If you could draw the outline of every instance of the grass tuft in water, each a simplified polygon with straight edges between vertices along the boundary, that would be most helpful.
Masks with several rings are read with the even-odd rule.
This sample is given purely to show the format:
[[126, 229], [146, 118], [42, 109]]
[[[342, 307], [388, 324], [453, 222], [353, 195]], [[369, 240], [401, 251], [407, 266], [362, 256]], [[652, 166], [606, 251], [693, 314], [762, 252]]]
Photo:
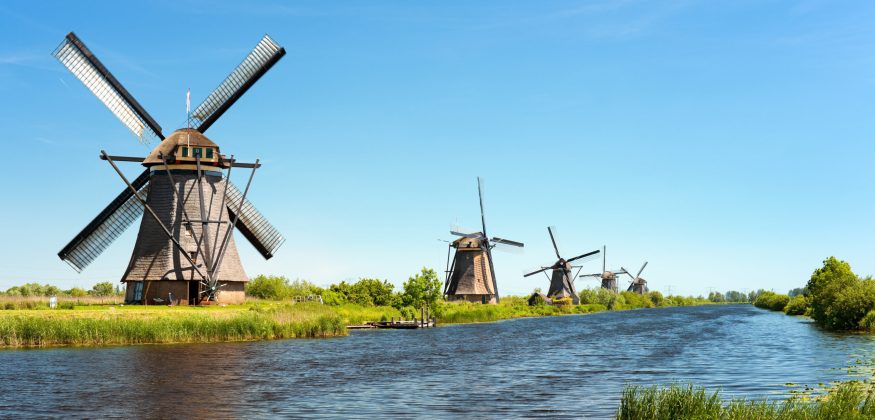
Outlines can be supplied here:
[[673, 385], [666, 387], [651, 386], [653, 387], [628, 386], [623, 390], [617, 414], [618, 419], [654, 420], [671, 419], [756, 419], [760, 420], [777, 419], [875, 419], [875, 404], [871, 390], [858, 381], [843, 382], [823, 396], [809, 401], [794, 399], [778, 402], [773, 402], [762, 400], [733, 399], [725, 403], [719, 397], [719, 392], [709, 393], [702, 387], [695, 387], [691, 385]]

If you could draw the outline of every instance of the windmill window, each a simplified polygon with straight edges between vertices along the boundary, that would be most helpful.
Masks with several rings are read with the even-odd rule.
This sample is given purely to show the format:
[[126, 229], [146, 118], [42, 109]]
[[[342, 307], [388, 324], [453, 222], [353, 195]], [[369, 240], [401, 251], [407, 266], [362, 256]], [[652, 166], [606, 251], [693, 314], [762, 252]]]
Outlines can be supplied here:
[[182, 147], [182, 152], [181, 156], [184, 157], [188, 157], [189, 151], [188, 147]]
[[211, 148], [207, 148], [206, 151], [206, 158], [211, 159], [212, 159], [214, 155], [213, 153], [213, 149]]
[[190, 253], [191, 258], [195, 265], [196, 263], [197, 265], [197, 252], [193, 251]]
[[185, 236], [189, 237], [193, 236], [192, 228], [190, 225], [186, 225], [185, 228]]
[[202, 148], [193, 148], [193, 157], [203, 157]]

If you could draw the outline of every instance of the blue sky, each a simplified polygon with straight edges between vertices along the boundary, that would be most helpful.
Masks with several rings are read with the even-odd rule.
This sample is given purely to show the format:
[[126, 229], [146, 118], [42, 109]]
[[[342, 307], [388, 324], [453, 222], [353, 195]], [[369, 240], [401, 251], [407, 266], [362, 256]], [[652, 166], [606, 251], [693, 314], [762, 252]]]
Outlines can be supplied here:
[[[871, 2], [781, 1], [699, 2], [695, 1], [371, 2], [207, 2], [182, 0], [147, 4], [3, 2], [0, 7], [0, 120], [5, 158], [0, 170], [0, 217], [4, 222], [0, 252], [0, 290], [29, 280], [72, 287], [119, 279], [136, 238], [133, 227], [80, 275], [57, 258], [56, 253], [124, 187], [98, 155], [100, 149], [119, 155], [144, 155], [148, 152], [50, 53], [73, 29], [168, 132], [185, 123], [185, 90], [191, 87], [193, 103], [199, 103], [267, 32], [286, 49], [289, 54], [208, 131], [226, 154], [265, 163], [255, 176], [250, 199], [288, 238], [275, 258], [266, 262], [239, 236], [238, 243], [248, 274], [274, 273], [324, 284], [363, 277], [385, 278], [398, 285], [423, 266], [444, 269], [449, 224], [477, 227], [479, 219], [475, 176], [483, 176], [489, 233], [527, 243], [523, 254], [494, 253], [500, 292], [520, 295], [548, 285], [544, 277], [522, 278], [522, 271], [553, 260], [546, 226], [557, 225], [560, 248], [570, 256], [608, 245], [608, 266], [637, 267], [649, 260], [644, 276], [654, 289], [695, 295], [714, 290], [767, 288], [783, 291], [803, 284], [825, 256], [846, 258], [859, 274], [874, 274], [872, 158], [875, 151], [875, 7]], [[127, 164], [128, 174], [140, 172], [136, 164]]]

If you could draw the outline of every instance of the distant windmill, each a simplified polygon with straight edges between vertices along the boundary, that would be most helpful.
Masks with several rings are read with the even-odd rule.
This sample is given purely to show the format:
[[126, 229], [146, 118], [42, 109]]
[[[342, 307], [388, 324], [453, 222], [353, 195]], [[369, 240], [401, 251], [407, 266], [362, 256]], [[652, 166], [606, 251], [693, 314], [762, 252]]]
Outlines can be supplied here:
[[[553, 264], [523, 275], [527, 277], [549, 270], [553, 270], [550, 277], [550, 286], [547, 295], [549, 299], [566, 298], [571, 298], [574, 305], [580, 304], [580, 300], [573, 282], [582, 267], [571, 265], [573, 261], [583, 262], [598, 254], [600, 250], [591, 251], [566, 260], [561, 256], [556, 243], [554, 229], [551, 225], [548, 230], [553, 247], [558, 260]], [[577, 268], [577, 273], [571, 274], [573, 268]]]
[[633, 277], [627, 270], [623, 268], [623, 271], [632, 278], [630, 285], [627, 290], [640, 294], [644, 294], [649, 292], [646, 280], [640, 276], [646, 266], [649, 263], [645, 261], [637, 274]]
[[448, 249], [447, 275], [444, 287], [444, 294], [449, 301], [464, 301], [486, 303], [496, 303], [500, 302], [491, 251], [495, 244], [500, 244], [523, 248], [524, 244], [518, 242], [487, 235], [483, 202], [482, 180], [478, 177], [478, 192], [481, 214], [482, 231], [465, 234], [451, 229], [450, 233], [461, 237], [448, 245], [456, 250], [451, 262]]
[[625, 269], [606, 270], [606, 246], [603, 246], [602, 258], [603, 260], [603, 269], [601, 273], [579, 275], [579, 277], [585, 278], [590, 277], [601, 278], [601, 287], [605, 289], [611, 290], [616, 293], [619, 292], [617, 275], [626, 273]]

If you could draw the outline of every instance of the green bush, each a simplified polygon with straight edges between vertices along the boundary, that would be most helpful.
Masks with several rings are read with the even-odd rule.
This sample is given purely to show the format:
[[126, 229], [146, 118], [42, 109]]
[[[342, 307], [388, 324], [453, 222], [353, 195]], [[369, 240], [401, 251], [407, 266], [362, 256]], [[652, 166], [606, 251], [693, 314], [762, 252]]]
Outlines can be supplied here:
[[280, 276], [273, 276], [259, 275], [248, 282], [245, 287], [245, 291], [247, 295], [263, 299], [276, 300], [286, 299], [290, 296], [289, 289], [289, 282], [287, 278]]
[[783, 311], [789, 302], [789, 298], [787, 295], [779, 294], [770, 291], [766, 291], [759, 294], [759, 295], [754, 303], [754, 305], [760, 308], [776, 311]]
[[809, 303], [807, 298], [802, 295], [798, 295], [789, 300], [783, 311], [789, 315], [805, 315], [809, 307]]
[[654, 307], [660, 307], [665, 305], [665, 299], [663, 295], [659, 292], [657, 291], [651, 291], [649, 294], [650, 299]]
[[875, 281], [870, 278], [860, 279], [851, 269], [849, 263], [831, 257], [823, 261], [823, 266], [815, 270], [805, 288], [808, 294], [810, 315], [818, 325], [834, 330], [845, 330], [861, 328], [864, 317], [875, 308]]

